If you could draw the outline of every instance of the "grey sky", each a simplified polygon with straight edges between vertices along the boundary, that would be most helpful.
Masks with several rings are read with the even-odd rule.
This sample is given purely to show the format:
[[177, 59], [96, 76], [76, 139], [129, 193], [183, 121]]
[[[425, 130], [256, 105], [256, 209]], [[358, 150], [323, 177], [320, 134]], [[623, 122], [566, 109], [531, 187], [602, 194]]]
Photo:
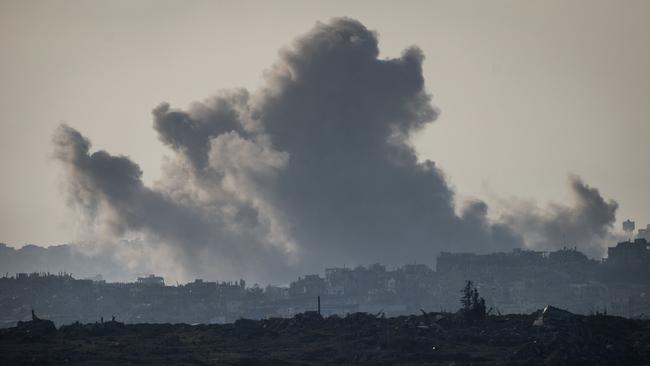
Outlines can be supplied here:
[[650, 173], [647, 148], [650, 137], [650, 46], [649, 1], [430, 2], [294, 2], [68, 1], [64, 2], [0, 1], [0, 166], [2, 170], [0, 197], [0, 240], [10, 244], [66, 242], [75, 239], [74, 221], [66, 219], [67, 211], [59, 186], [60, 168], [52, 161], [52, 133], [62, 120], [91, 137], [94, 148], [127, 155], [142, 167], [146, 184], [157, 180], [162, 157], [170, 154], [153, 132], [151, 110], [163, 100], [180, 107], [202, 99], [220, 89], [235, 87], [256, 88], [264, 71], [275, 61], [279, 49], [318, 22], [337, 16], [352, 16], [379, 33], [381, 55], [396, 58], [405, 47], [416, 43], [425, 54], [424, 75], [435, 105], [442, 111], [439, 119], [414, 138], [420, 157], [434, 160], [461, 197], [479, 197], [491, 203], [490, 210], [498, 211], [498, 200], [510, 197], [562, 202], [567, 199], [566, 176], [574, 172], [620, 204], [618, 222], [630, 216], [640, 224], [650, 223], [650, 196], [647, 189]]

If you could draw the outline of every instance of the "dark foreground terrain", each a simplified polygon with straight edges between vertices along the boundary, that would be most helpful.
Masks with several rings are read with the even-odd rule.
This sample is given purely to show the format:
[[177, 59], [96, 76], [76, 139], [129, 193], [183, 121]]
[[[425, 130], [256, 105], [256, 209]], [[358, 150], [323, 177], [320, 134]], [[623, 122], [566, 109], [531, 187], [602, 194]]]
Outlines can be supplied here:
[[470, 322], [458, 315], [434, 313], [405, 317], [388, 318], [359, 312], [348, 316], [321, 318], [316, 312], [304, 313], [290, 319], [242, 320], [226, 325], [144, 324], [126, 325], [113, 321], [96, 324], [74, 324], [55, 329], [51, 322], [40, 320], [20, 323], [17, 327], [0, 330], [0, 365], [252, 365], [476, 365], [650, 365], [650, 322], [602, 315], [584, 316], [575, 315], [552, 308], [545, 313], [539, 312], [527, 315], [488, 316], [485, 320]]

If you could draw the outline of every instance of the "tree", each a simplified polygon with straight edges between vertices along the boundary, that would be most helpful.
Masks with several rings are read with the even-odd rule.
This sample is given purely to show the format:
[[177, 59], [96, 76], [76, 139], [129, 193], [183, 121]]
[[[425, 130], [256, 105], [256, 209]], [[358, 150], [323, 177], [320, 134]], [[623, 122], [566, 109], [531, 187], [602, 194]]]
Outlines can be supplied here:
[[483, 320], [486, 316], [486, 309], [485, 300], [479, 296], [479, 293], [472, 281], [466, 281], [465, 287], [461, 290], [462, 296], [460, 300], [462, 307], [460, 312], [466, 320], [473, 321]]

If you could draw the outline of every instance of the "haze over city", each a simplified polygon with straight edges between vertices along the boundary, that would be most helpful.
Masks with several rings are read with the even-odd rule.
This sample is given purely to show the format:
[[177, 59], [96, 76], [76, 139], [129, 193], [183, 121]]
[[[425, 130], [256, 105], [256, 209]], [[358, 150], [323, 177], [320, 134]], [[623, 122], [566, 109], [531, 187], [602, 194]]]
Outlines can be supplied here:
[[3, 1], [0, 6], [0, 44], [5, 51], [1, 60], [0, 142], [2, 171], [0, 241], [12, 246], [78, 243], [87, 255], [110, 257], [133, 273], [158, 273], [170, 279], [238, 278], [285, 283], [297, 275], [335, 265], [433, 263], [440, 251], [485, 253], [520, 248], [549, 251], [570, 245], [600, 260], [608, 247], [625, 238], [620, 223], [630, 217], [641, 227], [650, 222], [650, 197], [647, 193], [650, 83], [647, 2], [493, 2], [413, 2], [398, 8], [391, 2], [266, 3], [246, 2], [57, 2]]

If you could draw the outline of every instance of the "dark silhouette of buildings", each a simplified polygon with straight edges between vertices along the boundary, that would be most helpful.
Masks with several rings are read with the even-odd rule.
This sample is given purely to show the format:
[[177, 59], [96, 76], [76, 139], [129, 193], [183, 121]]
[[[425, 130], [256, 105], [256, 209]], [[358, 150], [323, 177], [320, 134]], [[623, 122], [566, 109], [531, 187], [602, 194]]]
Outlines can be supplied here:
[[409, 264], [391, 270], [380, 264], [350, 268], [326, 268], [323, 277], [315, 273], [301, 277], [287, 286], [247, 286], [244, 281], [211, 282], [199, 279], [189, 283], [173, 286], [165, 285], [163, 278], [155, 275], [140, 277], [133, 283], [107, 283], [103, 280], [77, 279], [66, 273], [21, 273], [0, 278], [0, 326], [11, 326], [18, 320], [28, 320], [32, 308], [58, 324], [95, 322], [105, 316], [117, 316], [126, 323], [160, 322], [177, 323], [222, 323], [244, 318], [288, 317], [306, 311], [317, 311], [319, 295], [322, 315], [353, 313], [359, 311], [376, 313], [383, 312], [388, 316], [417, 313], [422, 309], [429, 311], [454, 311], [459, 308], [459, 290], [470, 280], [485, 300], [485, 307], [497, 313], [530, 313], [549, 304], [583, 314], [602, 312], [626, 316], [650, 315], [650, 246], [644, 238], [620, 243], [609, 249], [609, 258], [599, 261], [590, 259], [575, 249], [567, 248], [547, 253], [517, 249], [510, 252], [481, 255], [470, 253], [441, 253], [437, 258], [435, 270], [424, 264]]

